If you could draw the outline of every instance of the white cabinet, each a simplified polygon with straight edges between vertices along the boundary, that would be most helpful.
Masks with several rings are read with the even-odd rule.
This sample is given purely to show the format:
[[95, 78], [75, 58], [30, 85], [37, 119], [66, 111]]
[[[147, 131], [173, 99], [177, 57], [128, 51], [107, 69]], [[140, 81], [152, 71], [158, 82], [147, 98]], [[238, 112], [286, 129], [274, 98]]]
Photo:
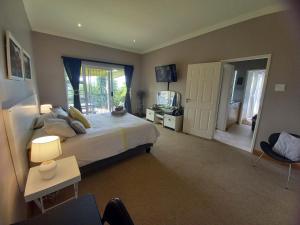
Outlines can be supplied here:
[[176, 131], [181, 131], [182, 129], [183, 120], [183, 116], [175, 116], [167, 114], [156, 113], [153, 109], [146, 109], [146, 119], [152, 122], [158, 123], [162, 123], [164, 127], [167, 127], [175, 130]]
[[150, 121], [154, 122], [155, 118], [155, 111], [151, 109], [147, 109], [146, 112], [146, 119]]
[[168, 114], [164, 114], [164, 120], [163, 124], [165, 128], [166, 127], [174, 129], [176, 131], [181, 131], [182, 129], [183, 116], [173, 116]]

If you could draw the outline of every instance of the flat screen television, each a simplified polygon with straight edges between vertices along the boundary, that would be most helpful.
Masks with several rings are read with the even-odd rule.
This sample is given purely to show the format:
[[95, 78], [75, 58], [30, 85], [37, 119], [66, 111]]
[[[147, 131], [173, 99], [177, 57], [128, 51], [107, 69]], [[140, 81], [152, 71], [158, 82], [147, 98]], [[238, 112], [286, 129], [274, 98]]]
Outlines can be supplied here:
[[176, 82], [177, 80], [176, 66], [175, 64], [171, 64], [169, 65], [159, 66], [155, 67], [156, 79], [157, 82]]

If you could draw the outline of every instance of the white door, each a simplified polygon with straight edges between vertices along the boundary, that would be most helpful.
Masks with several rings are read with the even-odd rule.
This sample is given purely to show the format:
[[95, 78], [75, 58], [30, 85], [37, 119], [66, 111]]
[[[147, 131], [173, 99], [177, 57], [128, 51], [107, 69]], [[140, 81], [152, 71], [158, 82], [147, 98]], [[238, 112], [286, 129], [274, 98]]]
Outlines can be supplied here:
[[212, 63], [194, 64], [188, 65], [188, 69], [186, 87], [186, 101], [184, 113], [184, 119], [183, 132], [206, 138], [211, 139], [214, 133], [216, 122], [216, 115], [219, 91], [220, 89], [221, 66], [221, 62], [214, 62]]
[[234, 89], [234, 81], [235, 83], [234, 77], [235, 75], [234, 66], [230, 64], [226, 63], [222, 65], [222, 84], [220, 98], [218, 112], [217, 125], [217, 129], [220, 130], [225, 131], [227, 126], [228, 112], [228, 108], [229, 104], [232, 99], [231, 99]]

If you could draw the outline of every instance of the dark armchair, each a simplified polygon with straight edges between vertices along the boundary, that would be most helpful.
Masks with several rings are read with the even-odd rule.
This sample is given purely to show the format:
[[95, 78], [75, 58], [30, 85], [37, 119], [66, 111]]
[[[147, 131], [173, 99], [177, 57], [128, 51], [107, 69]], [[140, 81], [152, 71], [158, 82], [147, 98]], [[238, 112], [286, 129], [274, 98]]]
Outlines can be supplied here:
[[[270, 135], [268, 139], [268, 142], [262, 141], [260, 144], [261, 148], [263, 152], [262, 153], [256, 161], [254, 165], [254, 167], [264, 154], [266, 154], [272, 158], [272, 159], [285, 163], [289, 164], [288, 178], [287, 179], [286, 185], [286, 189], [288, 189], [288, 184], [289, 184], [292, 167], [292, 164], [295, 163], [299, 163], [300, 161], [293, 161], [284, 157], [285, 156], [280, 155], [272, 150], [277, 141], [279, 137], [280, 133], [274, 133]], [[290, 134], [293, 135], [295, 137], [300, 138], [300, 136], [295, 134]]]

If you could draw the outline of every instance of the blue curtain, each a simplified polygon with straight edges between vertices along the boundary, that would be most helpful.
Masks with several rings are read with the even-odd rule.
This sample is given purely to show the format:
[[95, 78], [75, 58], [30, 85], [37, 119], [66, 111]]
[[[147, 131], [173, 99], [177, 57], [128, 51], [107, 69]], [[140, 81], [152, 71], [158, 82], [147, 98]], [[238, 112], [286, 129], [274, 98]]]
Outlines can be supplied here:
[[81, 59], [67, 57], [63, 57], [63, 61], [66, 73], [67, 73], [69, 79], [74, 91], [74, 107], [81, 111], [82, 111], [80, 100], [79, 89], [79, 84], [81, 68]]
[[132, 113], [131, 101], [130, 94], [131, 83], [132, 81], [134, 67], [132, 66], [127, 65], [125, 66], [124, 67], [125, 77], [127, 90], [125, 98], [125, 107], [127, 111], [127, 112]]

